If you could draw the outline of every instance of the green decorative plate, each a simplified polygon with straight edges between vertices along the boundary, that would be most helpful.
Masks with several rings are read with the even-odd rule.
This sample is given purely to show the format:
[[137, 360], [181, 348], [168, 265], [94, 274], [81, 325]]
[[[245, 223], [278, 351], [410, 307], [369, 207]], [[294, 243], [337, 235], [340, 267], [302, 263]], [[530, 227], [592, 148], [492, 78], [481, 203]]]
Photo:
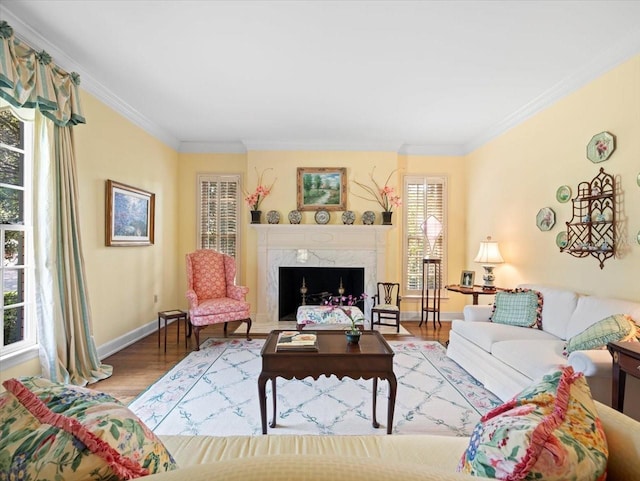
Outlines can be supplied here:
[[570, 187], [567, 185], [563, 185], [558, 188], [556, 193], [556, 197], [557, 201], [561, 203], [565, 203], [569, 201], [571, 197], [572, 192]]
[[567, 231], [562, 231], [557, 234], [556, 239], [556, 245], [561, 249], [566, 247], [568, 243], [568, 235]]

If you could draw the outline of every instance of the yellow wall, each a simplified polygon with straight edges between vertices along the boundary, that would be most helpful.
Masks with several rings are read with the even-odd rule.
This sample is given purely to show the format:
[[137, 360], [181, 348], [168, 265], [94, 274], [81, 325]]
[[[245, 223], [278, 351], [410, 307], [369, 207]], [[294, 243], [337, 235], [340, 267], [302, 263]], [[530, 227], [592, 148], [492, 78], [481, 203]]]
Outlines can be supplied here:
[[[566, 287], [585, 293], [640, 301], [640, 291], [634, 279], [640, 271], [640, 247], [635, 240], [640, 227], [640, 188], [636, 181], [640, 168], [640, 55], [630, 60], [472, 153], [468, 163], [466, 265], [471, 268], [480, 241], [489, 235], [500, 242], [500, 248], [506, 263], [496, 268], [497, 284], [510, 287], [522, 282], [533, 282]], [[615, 258], [607, 260], [602, 271], [595, 258], [575, 258], [566, 253], [560, 253], [554, 239], [572, 217], [571, 202], [560, 204], [555, 197], [557, 187], [569, 184], [575, 197], [578, 183], [591, 180], [598, 172], [600, 167], [617, 178], [618, 206], [618, 250]], [[617, 136], [617, 149], [607, 161], [595, 165], [585, 157], [586, 146], [592, 136], [602, 131], [608, 131]], [[556, 213], [556, 223], [552, 230], [543, 232], [536, 227], [535, 215], [542, 207], [551, 207]]]
[[[81, 229], [96, 343], [99, 346], [155, 319], [159, 310], [175, 308], [177, 300], [176, 286], [177, 276], [177, 241], [176, 230], [178, 206], [177, 187], [177, 153], [86, 93], [81, 97], [87, 124], [74, 129], [76, 145], [80, 202]], [[105, 182], [107, 178], [155, 193], [155, 240], [153, 246], [133, 247], [105, 247]], [[154, 302], [154, 295], [158, 295], [158, 303]]]

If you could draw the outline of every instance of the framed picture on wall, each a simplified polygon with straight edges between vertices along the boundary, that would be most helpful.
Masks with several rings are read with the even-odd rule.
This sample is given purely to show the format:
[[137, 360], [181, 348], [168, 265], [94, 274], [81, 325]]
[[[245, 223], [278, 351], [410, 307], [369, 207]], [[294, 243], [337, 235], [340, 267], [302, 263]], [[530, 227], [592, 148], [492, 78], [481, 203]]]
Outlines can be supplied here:
[[154, 224], [155, 194], [111, 180], [106, 180], [106, 186], [105, 245], [110, 246], [145, 246], [154, 244]]
[[297, 168], [297, 210], [302, 211], [324, 210], [331, 211], [342, 211], [346, 210], [346, 168]]
[[474, 285], [475, 272], [473, 271], [466, 271], [466, 270], [461, 272], [460, 285], [461, 287], [472, 288]]

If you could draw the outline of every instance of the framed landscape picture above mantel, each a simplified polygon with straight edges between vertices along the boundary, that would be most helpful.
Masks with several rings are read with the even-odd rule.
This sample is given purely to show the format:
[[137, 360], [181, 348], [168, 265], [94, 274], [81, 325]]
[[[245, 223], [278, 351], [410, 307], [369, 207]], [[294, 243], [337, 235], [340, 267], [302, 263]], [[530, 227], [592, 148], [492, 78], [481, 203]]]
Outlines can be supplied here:
[[155, 194], [111, 180], [106, 180], [106, 214], [105, 245], [110, 246], [145, 246], [154, 244], [154, 224]]
[[321, 209], [329, 211], [342, 211], [346, 210], [346, 168], [297, 168], [297, 209], [301, 211], [312, 211]]

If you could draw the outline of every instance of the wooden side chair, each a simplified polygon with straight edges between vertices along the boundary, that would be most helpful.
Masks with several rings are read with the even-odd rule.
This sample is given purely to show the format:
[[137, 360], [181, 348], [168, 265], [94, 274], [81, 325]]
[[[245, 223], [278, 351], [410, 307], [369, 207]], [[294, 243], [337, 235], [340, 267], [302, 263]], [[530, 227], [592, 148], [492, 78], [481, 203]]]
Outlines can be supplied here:
[[186, 264], [188, 287], [186, 294], [189, 304], [189, 317], [195, 335], [196, 345], [195, 351], [199, 350], [199, 331], [208, 325], [224, 323], [224, 335], [227, 336], [227, 323], [231, 321], [243, 321], [247, 323], [246, 339], [251, 340], [249, 334], [252, 322], [250, 318], [250, 304], [245, 301], [248, 287], [235, 285], [236, 266], [235, 261], [231, 256], [209, 249], [202, 249], [186, 255]]
[[377, 282], [377, 292], [373, 297], [373, 306], [371, 309], [371, 331], [375, 325], [395, 326], [399, 334], [400, 322], [400, 304], [401, 300], [400, 291], [400, 283]]

